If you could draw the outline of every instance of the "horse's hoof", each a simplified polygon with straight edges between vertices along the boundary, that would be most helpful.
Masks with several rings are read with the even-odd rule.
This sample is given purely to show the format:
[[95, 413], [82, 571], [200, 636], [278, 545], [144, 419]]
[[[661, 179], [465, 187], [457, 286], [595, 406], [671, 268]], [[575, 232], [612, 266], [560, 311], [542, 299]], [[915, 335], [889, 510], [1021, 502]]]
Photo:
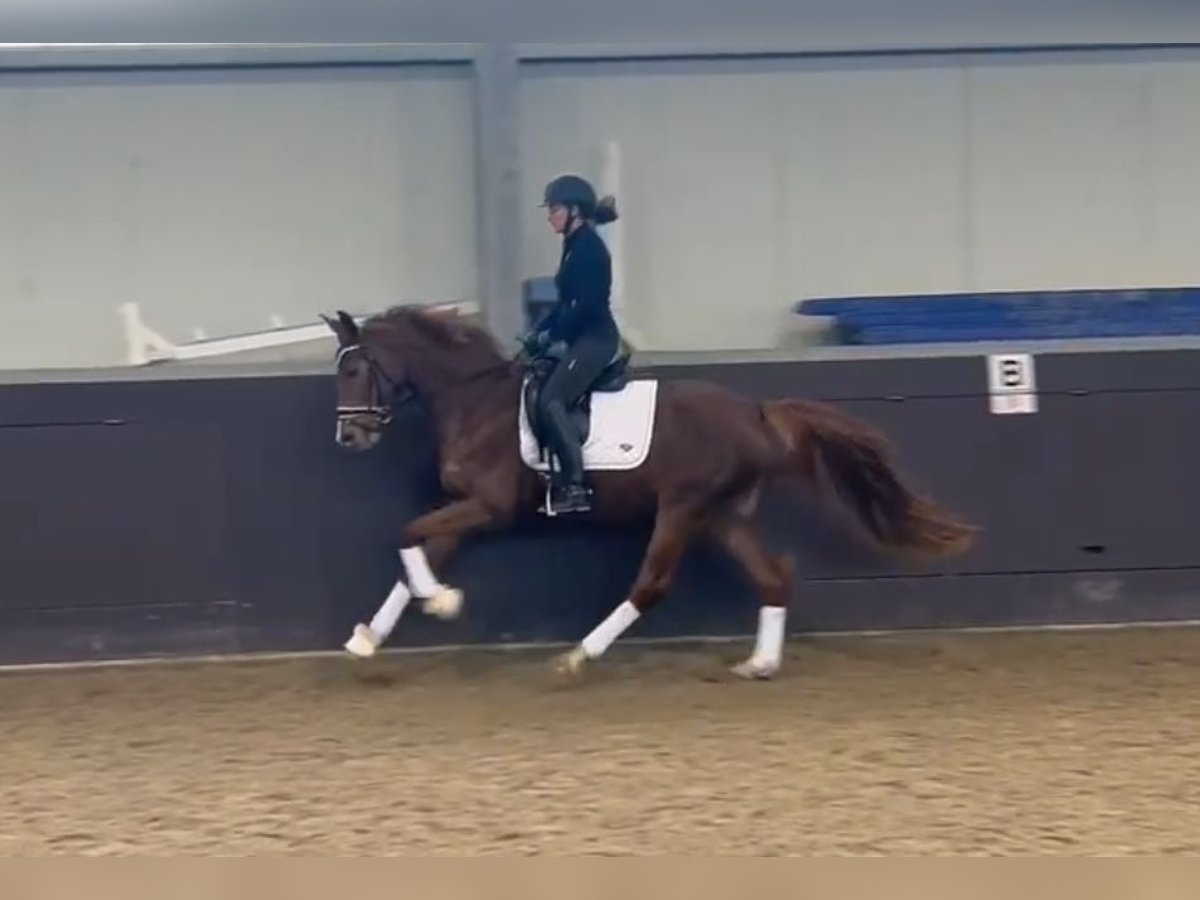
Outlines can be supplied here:
[[572, 678], [577, 677], [583, 672], [587, 659], [582, 647], [577, 646], [571, 650], [558, 656], [555, 660], [555, 670], [559, 675]]
[[762, 662], [751, 658], [734, 666], [729, 670], [735, 675], [746, 680], [770, 680], [777, 672], [780, 666]]
[[424, 612], [428, 614], [444, 620], [454, 619], [460, 614], [464, 598], [462, 590], [452, 588], [443, 588], [439, 593], [425, 600], [423, 606]]
[[344, 645], [345, 650], [352, 655], [359, 658], [369, 658], [374, 655], [378, 647], [378, 639], [367, 625], [357, 624], [354, 629], [352, 636]]

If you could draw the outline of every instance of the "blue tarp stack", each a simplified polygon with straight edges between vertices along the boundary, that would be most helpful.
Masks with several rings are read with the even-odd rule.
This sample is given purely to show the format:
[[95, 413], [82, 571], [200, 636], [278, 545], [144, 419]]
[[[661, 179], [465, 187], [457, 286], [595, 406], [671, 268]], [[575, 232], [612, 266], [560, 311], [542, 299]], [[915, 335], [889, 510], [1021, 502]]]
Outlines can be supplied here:
[[793, 309], [800, 315], [833, 317], [840, 342], [850, 344], [885, 344], [1149, 336], [1200, 335], [1200, 287], [1175, 287], [1137, 290], [1093, 290], [809, 299], [797, 303]]

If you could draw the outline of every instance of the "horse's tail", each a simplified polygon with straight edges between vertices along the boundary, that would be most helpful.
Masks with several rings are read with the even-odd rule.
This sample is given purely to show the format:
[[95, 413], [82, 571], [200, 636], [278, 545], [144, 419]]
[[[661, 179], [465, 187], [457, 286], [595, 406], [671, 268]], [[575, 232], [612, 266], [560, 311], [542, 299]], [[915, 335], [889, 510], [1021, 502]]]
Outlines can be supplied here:
[[814, 488], [818, 482], [818, 464], [824, 467], [837, 491], [871, 535], [886, 548], [942, 558], [962, 553], [972, 546], [977, 529], [925, 497], [917, 495], [904, 484], [890, 458], [890, 446], [884, 436], [863, 423], [826, 404], [795, 399], [764, 402], [762, 409], [765, 420], [784, 442], [788, 455], [788, 468]]

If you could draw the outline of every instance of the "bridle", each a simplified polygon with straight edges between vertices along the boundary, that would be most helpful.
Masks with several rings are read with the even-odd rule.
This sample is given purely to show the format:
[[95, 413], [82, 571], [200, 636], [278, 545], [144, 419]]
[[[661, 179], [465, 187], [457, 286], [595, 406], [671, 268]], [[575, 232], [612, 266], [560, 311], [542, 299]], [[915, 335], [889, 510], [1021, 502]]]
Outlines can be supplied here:
[[[350, 353], [361, 352], [368, 367], [371, 379], [370, 403], [363, 405], [338, 405], [336, 409], [337, 421], [337, 435], [340, 440], [343, 425], [363, 416], [372, 416], [378, 428], [382, 428], [391, 423], [395, 408], [406, 404], [417, 396], [416, 391], [408, 380], [399, 382], [387, 374], [361, 343], [353, 343], [340, 348], [335, 358], [335, 372], [339, 371], [344, 360]], [[522, 354], [518, 353], [517, 358], [504, 360], [494, 365], [490, 365], [468, 376], [462, 384], [471, 383], [522, 362]], [[390, 393], [390, 400], [385, 403], [385, 399]]]
[[[364, 415], [375, 417], [379, 428], [391, 423], [394, 407], [410, 400], [414, 392], [407, 382], [399, 383], [387, 374], [361, 343], [355, 343], [340, 348], [335, 359], [335, 371], [339, 371], [344, 360], [351, 352], [361, 352], [366, 363], [371, 377], [371, 397], [373, 401], [366, 405], [338, 405], [336, 409], [339, 436], [343, 424]], [[390, 394], [390, 399], [385, 404], [384, 397]]]

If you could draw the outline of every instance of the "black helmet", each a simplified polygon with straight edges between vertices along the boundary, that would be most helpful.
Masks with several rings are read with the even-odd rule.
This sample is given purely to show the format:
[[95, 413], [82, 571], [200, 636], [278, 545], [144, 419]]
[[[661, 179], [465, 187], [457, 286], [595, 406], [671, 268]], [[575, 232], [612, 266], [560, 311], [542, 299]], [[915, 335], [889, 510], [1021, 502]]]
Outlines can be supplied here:
[[591, 215], [596, 208], [597, 198], [595, 191], [589, 182], [580, 176], [567, 174], [557, 177], [545, 186], [542, 206], [560, 205], [577, 206], [585, 217]]

